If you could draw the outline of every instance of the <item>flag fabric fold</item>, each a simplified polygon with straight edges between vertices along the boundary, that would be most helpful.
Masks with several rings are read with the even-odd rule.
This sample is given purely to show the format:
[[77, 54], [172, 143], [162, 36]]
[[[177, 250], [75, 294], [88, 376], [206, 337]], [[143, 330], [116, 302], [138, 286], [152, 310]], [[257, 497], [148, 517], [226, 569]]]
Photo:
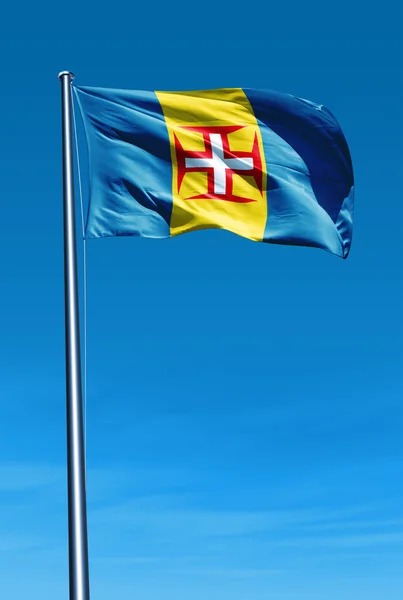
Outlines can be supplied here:
[[294, 96], [273, 91], [235, 88], [182, 92], [133, 91], [74, 86], [73, 90], [82, 114], [88, 147], [90, 182], [90, 195], [86, 231], [86, 238], [129, 235], [156, 238], [164, 238], [199, 229], [222, 228], [252, 240], [281, 244], [319, 247], [346, 259], [351, 246], [354, 188], [352, 163], [347, 143], [339, 125], [332, 113], [323, 106]]

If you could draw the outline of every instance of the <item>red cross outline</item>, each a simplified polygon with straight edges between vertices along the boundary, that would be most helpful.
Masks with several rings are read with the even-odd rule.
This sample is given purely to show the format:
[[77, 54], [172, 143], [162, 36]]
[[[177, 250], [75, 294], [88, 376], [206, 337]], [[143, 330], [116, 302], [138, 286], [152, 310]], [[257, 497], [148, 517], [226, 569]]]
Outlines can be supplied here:
[[230, 149], [228, 134], [244, 128], [246, 126], [213, 126], [209, 127], [199, 126], [187, 126], [182, 128], [197, 132], [203, 135], [205, 151], [192, 151], [184, 149], [175, 133], [174, 137], [178, 171], [178, 192], [179, 194], [185, 174], [191, 172], [207, 172], [208, 193], [189, 197], [185, 200], [202, 199], [210, 199], [241, 203], [256, 202], [256, 199], [240, 197], [233, 194], [233, 174], [255, 178], [257, 188], [263, 197], [263, 179], [262, 160], [257, 133], [255, 133], [252, 151], [234, 151]]

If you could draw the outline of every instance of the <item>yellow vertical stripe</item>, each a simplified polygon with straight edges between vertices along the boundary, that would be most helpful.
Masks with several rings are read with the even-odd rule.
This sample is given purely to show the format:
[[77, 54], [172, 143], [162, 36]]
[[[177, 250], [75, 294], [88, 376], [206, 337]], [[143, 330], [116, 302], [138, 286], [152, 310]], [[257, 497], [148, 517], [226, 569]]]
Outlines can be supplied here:
[[[252, 108], [242, 88], [181, 92], [156, 92], [163, 111], [169, 134], [173, 171], [172, 191], [173, 203], [170, 227], [171, 236], [189, 231], [208, 228], [221, 228], [257, 241], [262, 240], [267, 218], [266, 169], [261, 133]], [[205, 156], [207, 152], [206, 139], [218, 144], [218, 151], [214, 150], [214, 164], [217, 170], [189, 169], [187, 165], [196, 165], [193, 153], [198, 152]], [[256, 164], [259, 157], [262, 174], [260, 181], [247, 170], [228, 173], [232, 168], [223, 165], [236, 165], [241, 169], [248, 169], [245, 165]], [[222, 143], [228, 147], [223, 160], [219, 158], [222, 154], [220, 147]], [[251, 152], [255, 152], [252, 164]], [[240, 155], [247, 158], [233, 158]], [[204, 159], [203, 164], [210, 164]], [[240, 168], [239, 160], [243, 161]]]

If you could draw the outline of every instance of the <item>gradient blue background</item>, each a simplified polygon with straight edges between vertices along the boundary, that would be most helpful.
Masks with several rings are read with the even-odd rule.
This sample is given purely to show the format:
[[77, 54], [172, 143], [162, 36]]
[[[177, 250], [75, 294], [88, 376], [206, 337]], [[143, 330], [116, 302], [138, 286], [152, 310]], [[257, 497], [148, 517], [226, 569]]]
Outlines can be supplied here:
[[289, 2], [174, 4], [116, 2], [10, 4], [3, 8], [0, 30], [2, 77], [0, 101], [1, 148], [0, 475], [0, 596], [12, 600], [31, 598], [67, 599], [67, 549], [63, 281], [59, 70], [72, 69], [81, 85], [174, 90], [231, 86], [269, 88], [301, 96], [329, 107], [339, 120], [350, 146], [356, 177], [355, 229], [351, 256], [345, 261], [318, 250], [256, 244], [222, 231], [199, 232], [165, 241], [129, 238], [88, 241], [88, 397], [87, 424], [89, 529], [92, 597], [97, 600], [340, 600], [398, 600], [403, 595], [402, 286], [402, 142], [401, 15], [397, 0], [376, 5], [342, 0], [334, 4]]

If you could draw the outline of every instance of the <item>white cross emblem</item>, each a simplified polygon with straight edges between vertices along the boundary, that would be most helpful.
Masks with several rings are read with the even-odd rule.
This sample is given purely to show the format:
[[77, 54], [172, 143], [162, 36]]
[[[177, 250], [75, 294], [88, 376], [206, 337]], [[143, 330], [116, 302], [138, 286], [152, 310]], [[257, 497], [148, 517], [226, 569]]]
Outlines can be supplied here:
[[212, 158], [186, 158], [186, 169], [197, 168], [201, 170], [208, 168], [213, 169], [214, 185], [214, 194], [226, 194], [226, 171], [229, 170], [235, 171], [254, 170], [254, 161], [253, 157], [227, 158], [224, 155], [224, 150], [221, 133], [209, 133], [212, 154]]

